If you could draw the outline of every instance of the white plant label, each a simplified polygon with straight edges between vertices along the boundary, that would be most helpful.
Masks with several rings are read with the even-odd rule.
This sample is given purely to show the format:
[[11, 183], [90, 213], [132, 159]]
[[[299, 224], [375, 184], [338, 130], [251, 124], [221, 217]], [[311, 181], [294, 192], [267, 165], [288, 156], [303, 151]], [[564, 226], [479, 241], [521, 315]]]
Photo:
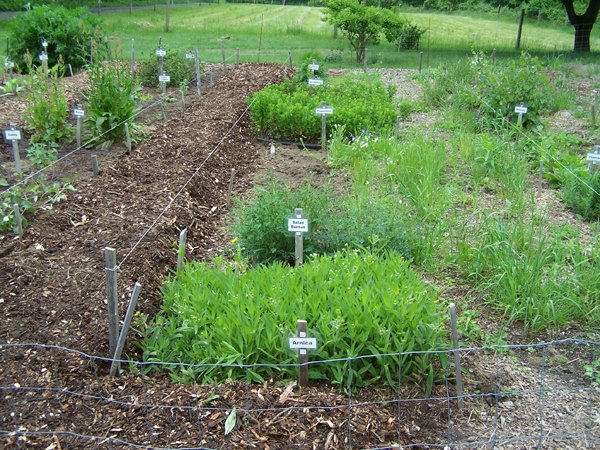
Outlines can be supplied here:
[[10, 61], [5, 61], [4, 65], [5, 65], [6, 68], [10, 69], [14, 68], [14, 62]]
[[595, 163], [599, 163], [600, 161], [600, 153], [588, 153], [587, 156], [587, 161], [589, 161]]
[[312, 64], [309, 64], [309, 69], [313, 71], [315, 71], [319, 70], [319, 65], [314, 63], [310, 63]]
[[159, 82], [163, 82], [167, 83], [170, 82], [170, 76], [168, 75], [161, 75], [158, 77], [159, 81]]
[[309, 231], [308, 220], [309, 219], [295, 218], [289, 218], [288, 221], [288, 231], [293, 232], [303, 233]]
[[517, 105], [515, 108], [515, 113], [523, 114], [528, 112], [528, 108], [525, 106], [521, 105]]
[[316, 114], [325, 115], [329, 115], [333, 114], [333, 107], [319, 107], [321, 108], [316, 108]]
[[316, 338], [298, 337], [289, 338], [289, 345], [290, 349], [317, 349], [317, 342]]
[[166, 55], [166, 51], [163, 49], [160, 48], [156, 50], [156, 55], [160, 57], [164, 57]]
[[313, 77], [315, 78], [309, 78], [308, 81], [308, 85], [311, 86], [318, 86], [323, 85], [323, 80], [317, 77]]
[[73, 113], [75, 117], [84, 117], [85, 113], [83, 109], [79, 108], [77, 108], [73, 110]]
[[39, 59], [42, 61], [48, 60], [48, 55], [46, 53], [42, 53], [39, 55]]
[[186, 53], [186, 59], [195, 59], [195, 54], [190, 52]]
[[10, 130], [4, 130], [4, 135], [6, 140], [14, 141], [19, 140], [21, 140], [21, 134], [20, 130], [12, 130], [8, 129]]
[[46, 40], [43, 40], [41, 43], [45, 50], [48, 46], [48, 44]]

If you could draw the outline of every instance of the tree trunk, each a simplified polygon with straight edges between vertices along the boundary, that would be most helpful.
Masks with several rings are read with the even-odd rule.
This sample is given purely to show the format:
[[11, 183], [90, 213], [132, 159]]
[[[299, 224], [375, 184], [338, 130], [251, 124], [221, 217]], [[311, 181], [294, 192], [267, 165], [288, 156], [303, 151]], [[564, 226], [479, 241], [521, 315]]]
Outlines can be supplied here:
[[575, 31], [574, 44], [574, 52], [590, 52], [590, 37], [593, 25], [589, 23], [583, 23], [581, 24], [574, 24]]
[[574, 52], [590, 52], [590, 37], [593, 26], [600, 10], [600, 0], [589, 0], [588, 6], [586, 10], [583, 14], [577, 14], [574, 9], [573, 0], [560, 0], [565, 8], [569, 20], [575, 29], [574, 48]]

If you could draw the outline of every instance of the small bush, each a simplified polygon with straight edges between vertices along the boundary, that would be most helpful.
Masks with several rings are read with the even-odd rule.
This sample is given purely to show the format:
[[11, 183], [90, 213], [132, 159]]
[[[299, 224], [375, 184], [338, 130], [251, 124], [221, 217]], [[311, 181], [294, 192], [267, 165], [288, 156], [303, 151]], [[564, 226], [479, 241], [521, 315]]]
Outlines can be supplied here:
[[[304, 54], [301, 58], [298, 70], [294, 78], [297, 82], [307, 82], [309, 78], [316, 76], [322, 79], [324, 79], [326, 75], [324, 66], [323, 65], [323, 58], [321, 54], [314, 50]], [[309, 66], [314, 63], [319, 65], [319, 69], [316, 71], [311, 70]]]
[[[293, 364], [297, 361], [295, 353], [288, 348], [288, 338], [296, 335], [296, 319], [307, 319], [310, 336], [317, 338], [317, 350], [310, 350], [310, 360], [315, 361], [446, 348], [443, 341], [445, 316], [439, 308], [435, 294], [410, 267], [408, 262], [396, 253], [377, 254], [353, 251], [327, 256], [315, 257], [310, 263], [295, 269], [279, 263], [248, 270], [240, 269], [240, 262], [229, 264], [217, 259], [213, 268], [204, 263], [189, 264], [165, 285], [162, 311], [143, 332], [144, 338], [142, 345], [145, 360], [208, 365], [190, 368], [171, 368], [172, 376], [177, 381], [223, 382], [228, 379], [242, 379], [261, 383], [273, 375], [295, 378], [296, 367], [274, 367], [267, 364]], [[419, 381], [425, 390], [430, 391], [435, 377], [438, 355], [425, 354], [421, 355], [380, 356], [309, 366], [310, 380], [326, 380], [343, 388], [355, 388], [376, 383], [397, 386], [399, 378]], [[235, 367], [219, 367], [212, 364], [266, 364], [246, 369]]]
[[56, 160], [58, 152], [57, 150], [58, 146], [55, 142], [47, 143], [39, 143], [33, 143], [27, 150], [27, 158], [30, 164], [35, 167], [43, 167]]
[[269, 86], [257, 93], [249, 100], [253, 124], [255, 131], [277, 139], [301, 139], [316, 141], [320, 138], [321, 126], [321, 118], [314, 111], [323, 101], [334, 107], [334, 114], [327, 117], [327, 126], [344, 125], [347, 132], [358, 136], [362, 130], [370, 130], [379, 132], [392, 131], [397, 115], [389, 92], [378, 78], [352, 74], [339, 78], [329, 78], [319, 91], [320, 95], [314, 95], [314, 88], [291, 81], [276, 85]]
[[[183, 53], [172, 50], [167, 50], [166, 54], [163, 58], [163, 70], [165, 74], [170, 76], [170, 82], [166, 85], [172, 87], [177, 87], [185, 80], [191, 79], [195, 69], [193, 60], [188, 60]], [[141, 67], [139, 75], [141, 80], [142, 85], [149, 87], [158, 87], [160, 83], [158, 79], [160, 68], [158, 57], [155, 56], [150, 59], [143, 61]]]
[[58, 64], [60, 59], [66, 64], [70, 64], [76, 70], [86, 65], [90, 59], [90, 42], [94, 42], [95, 51], [101, 56], [105, 55], [106, 47], [104, 36], [101, 30], [101, 20], [95, 15], [91, 14], [84, 8], [70, 9], [60, 6], [42, 5], [44, 6], [34, 6], [30, 11], [19, 13], [11, 23], [10, 52], [11, 59], [23, 70], [28, 67], [24, 58], [27, 53], [33, 56], [37, 62], [37, 55], [42, 51], [41, 43], [44, 38], [48, 44], [47, 52], [48, 56], [48, 63], [50, 67]]
[[140, 89], [128, 70], [124, 65], [114, 64], [96, 65], [90, 69], [90, 87], [85, 94], [87, 105], [87, 110], [84, 124], [94, 137], [98, 137], [100, 142], [105, 141], [122, 142], [125, 138], [125, 125], [127, 123], [132, 133], [135, 116], [138, 111], [136, 106]]
[[597, 220], [600, 216], [600, 171], [593, 171], [589, 172], [581, 172], [577, 175], [570, 173], [566, 178], [566, 182], [563, 189], [563, 197], [568, 206], [576, 213], [586, 220]]
[[36, 69], [31, 68], [32, 74], [30, 78], [31, 85], [28, 95], [31, 103], [27, 105], [25, 118], [28, 129], [35, 131], [30, 141], [37, 143], [53, 144], [72, 137], [74, 129], [67, 121], [68, 113], [68, 104], [66, 95], [58, 79], [64, 72], [64, 68], [61, 64], [51, 68], [47, 73], [40, 67]]
[[294, 259], [294, 242], [293, 235], [287, 231], [287, 218], [292, 216], [295, 208], [302, 207], [304, 215], [309, 219], [309, 232], [304, 235], [304, 254], [331, 254], [346, 248], [368, 248], [374, 250], [395, 250], [410, 259], [411, 253], [410, 240], [407, 236], [404, 218], [393, 202], [366, 193], [352, 196], [346, 195], [334, 196], [330, 185], [317, 188], [307, 184], [295, 191], [273, 181], [267, 187], [257, 190], [255, 198], [247, 203], [237, 203], [230, 217], [230, 222], [233, 232], [243, 256], [248, 258], [255, 265], [279, 261], [292, 263]]

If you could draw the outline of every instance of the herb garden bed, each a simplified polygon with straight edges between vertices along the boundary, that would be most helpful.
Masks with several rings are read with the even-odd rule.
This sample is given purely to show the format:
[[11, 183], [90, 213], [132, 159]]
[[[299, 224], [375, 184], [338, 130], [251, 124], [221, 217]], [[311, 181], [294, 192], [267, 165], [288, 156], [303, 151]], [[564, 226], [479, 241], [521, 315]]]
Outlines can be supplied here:
[[[404, 445], [487, 439], [492, 432], [505, 437], [516, 431], [520, 436], [537, 432], [535, 421], [527, 421], [539, 411], [536, 393], [510, 402], [491, 396], [491, 404], [479, 398], [468, 399], [460, 412], [445, 399], [452, 393], [444, 383], [434, 385], [430, 400], [415, 401], [425, 397], [420, 387], [407, 383], [396, 389], [374, 385], [347, 395], [324, 381], [298, 391], [289, 379], [268, 379], [262, 384], [231, 382], [221, 385], [174, 384], [165, 372], [144, 376], [133, 367], [118, 378], [108, 376], [108, 364], [51, 346], [66, 347], [94, 355], [108, 355], [103, 253], [104, 246], [116, 247], [120, 268], [121, 308], [125, 306], [135, 280], [144, 285], [137, 310], [152, 317], [159, 309], [163, 298], [159, 290], [166, 274], [176, 266], [175, 242], [180, 229], [189, 227], [187, 258], [210, 260], [229, 244], [221, 227], [228, 208], [227, 183], [232, 166], [237, 170], [233, 191], [246, 197], [255, 180], [265, 180], [265, 172], [275, 169], [276, 177], [294, 184], [310, 170], [317, 170], [316, 183], [325, 179], [324, 154], [279, 147], [271, 154], [268, 146], [257, 144], [246, 117], [234, 124], [247, 106], [246, 97], [263, 86], [290, 77], [289, 68], [272, 65], [244, 65], [228, 73], [198, 99], [191, 100], [185, 114], [174, 115], [127, 156], [121, 147], [106, 157], [100, 176], [76, 180], [76, 191], [52, 211], [40, 211], [31, 218], [22, 241], [9, 234], [0, 235], [0, 304], [3, 315], [0, 332], [3, 342], [49, 344], [49, 348], [22, 346], [1, 351], [0, 379], [4, 388], [0, 403], [1, 428], [25, 431], [52, 431], [47, 435], [23, 436], [3, 435], [0, 440], [7, 448], [119, 448], [124, 441], [150, 447], [247, 448], [283, 449], [296, 448], [370, 448], [394, 443]], [[484, 392], [485, 385], [501, 381], [506, 389], [535, 386], [541, 361], [536, 353], [517, 349], [521, 362], [506, 354], [466, 354], [468, 392]], [[546, 421], [565, 433], [594, 419], [570, 408], [573, 395], [551, 392], [552, 409], [546, 408]], [[576, 356], [562, 360], [551, 353], [546, 375], [548, 385], [555, 387], [576, 385], [582, 381]], [[223, 144], [140, 244], [140, 237], [231, 127]], [[253, 412], [239, 413], [235, 430], [225, 437], [227, 411], [235, 407]], [[447, 288], [443, 297], [461, 301], [466, 293], [460, 286]], [[498, 401], [502, 420], [501, 430], [494, 429], [494, 403]], [[136, 349], [129, 345], [125, 356], [140, 359]], [[495, 322], [501, 320], [493, 310], [486, 310]], [[501, 380], [493, 379], [499, 372], [507, 376]], [[26, 385], [39, 388], [21, 392]], [[590, 400], [576, 398], [582, 405]], [[452, 429], [448, 419], [452, 408]]]

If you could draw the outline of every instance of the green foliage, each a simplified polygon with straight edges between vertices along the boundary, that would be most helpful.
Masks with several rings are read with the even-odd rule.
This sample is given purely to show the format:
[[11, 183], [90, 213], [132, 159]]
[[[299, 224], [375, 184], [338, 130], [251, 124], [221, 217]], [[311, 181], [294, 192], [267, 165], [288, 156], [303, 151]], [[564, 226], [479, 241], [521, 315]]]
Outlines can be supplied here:
[[134, 79], [132, 79], [129, 71], [125, 66], [117, 63], [97, 65], [91, 68], [89, 75], [90, 79], [90, 88], [84, 93], [87, 101], [87, 110], [84, 124], [94, 137], [100, 138], [98, 142], [106, 141], [121, 142], [125, 140], [125, 124], [128, 124], [131, 133], [133, 133], [135, 116], [139, 110], [136, 105], [141, 90]]
[[[326, 75], [326, 72], [323, 63], [323, 57], [319, 52], [312, 50], [312, 51], [305, 53], [302, 57], [299, 65], [298, 70], [294, 78], [297, 82], [306, 83], [308, 79], [314, 76], [324, 79]], [[319, 69], [316, 71], [311, 70], [309, 66], [314, 63], [319, 65]]]
[[578, 233], [562, 233], [560, 229], [549, 230], [545, 220], [531, 218], [527, 220], [521, 217], [513, 221], [492, 216], [476, 229], [468, 228], [465, 232], [465, 239], [458, 243], [456, 261], [485, 301], [502, 311], [510, 322], [521, 321], [526, 329], [537, 331], [544, 329], [556, 330], [569, 323], [579, 321], [596, 329], [600, 323], [600, 308], [597, 304], [594, 293], [600, 285], [600, 273], [597, 269], [600, 257], [593, 244], [591, 250], [580, 243]]
[[[288, 338], [296, 335], [296, 319], [302, 317], [308, 321], [308, 335], [317, 338], [317, 349], [309, 352], [311, 361], [376, 355], [368, 358], [309, 366], [310, 380], [327, 380], [343, 388], [354, 388], [377, 383], [396, 385], [400, 376], [404, 379], [409, 377], [421, 383], [430, 392], [439, 355], [400, 355], [396, 353], [446, 348], [443, 341], [445, 316], [440, 309], [435, 295], [401, 256], [393, 252], [382, 254], [354, 251], [327, 256], [317, 256], [309, 263], [295, 269], [280, 263], [247, 270], [241, 261], [229, 263], [217, 258], [213, 268], [204, 263], [189, 264], [177, 276], [166, 283], [162, 310], [147, 329], [142, 330], [144, 337], [142, 344], [145, 361], [168, 361], [207, 365], [190, 368], [172, 368], [175, 378], [182, 381], [224, 381], [232, 378], [260, 382], [273, 375], [296, 377], [296, 367], [275, 367], [268, 364], [293, 364], [297, 360], [295, 352], [288, 349]], [[245, 369], [233, 366], [219, 367], [211, 364], [259, 364], [263, 365]]]
[[[316, 88], [291, 81], [269, 86], [258, 92], [250, 99], [251, 115], [255, 131], [277, 139], [302, 139], [316, 141], [321, 137], [321, 117], [315, 113], [315, 109], [321, 106], [322, 100], [334, 107], [334, 114], [327, 118], [328, 128], [342, 123], [348, 132], [357, 135], [363, 130], [391, 131], [395, 122], [396, 114], [390, 94], [378, 78], [355, 74], [349, 74], [338, 78], [328, 78], [324, 86]], [[319, 89], [319, 96], [315, 95], [315, 89]]]
[[[23, 229], [27, 224], [27, 219], [26, 214], [34, 212], [37, 208], [52, 209], [54, 205], [67, 198], [67, 193], [76, 190], [71, 184], [58, 182], [48, 183], [42, 178], [38, 178], [35, 182], [30, 183], [26, 185], [20, 185], [8, 190], [0, 192], [0, 232], [15, 232], [15, 221], [13, 205], [17, 204], [20, 211]], [[7, 186], [6, 180], [0, 178], [0, 186]]]
[[581, 139], [565, 133], [541, 135], [538, 143], [536, 140], [536, 144], [533, 149], [539, 148], [542, 152], [537, 152], [536, 157], [542, 164], [544, 178], [548, 180], [550, 184], [556, 187], [561, 187], [565, 184], [568, 177], [572, 175], [580, 177], [584, 177], [587, 170], [585, 160], [576, 152], [583, 143]]
[[575, 212], [584, 219], [592, 221], [600, 218], [600, 171], [581, 172], [577, 173], [568, 173], [563, 190], [563, 197], [568, 206]]
[[[170, 76], [170, 81], [166, 86], [175, 87], [179, 86], [182, 81], [191, 79], [195, 69], [193, 60], [187, 59], [184, 53], [167, 49], [166, 54], [163, 58], [163, 70], [165, 74]], [[160, 84], [158, 80], [160, 69], [159, 57], [155, 56], [142, 62], [139, 74], [142, 85], [149, 87], [158, 87]]]
[[591, 379], [594, 384], [600, 385], [600, 358], [596, 358], [591, 364], [584, 366], [585, 375]]
[[58, 79], [64, 72], [64, 66], [58, 65], [53, 67], [46, 73], [42, 66], [31, 70], [31, 87], [27, 96], [32, 103], [27, 104], [25, 118], [28, 129], [34, 131], [31, 141], [35, 143], [44, 143], [48, 144], [57, 143], [63, 140], [72, 138], [74, 128], [67, 123], [68, 111], [68, 102], [65, 93]]
[[101, 21], [96, 15], [90, 14], [85, 8], [69, 9], [61, 6], [49, 5], [35, 6], [29, 11], [18, 14], [11, 23], [10, 55], [14, 62], [22, 69], [26, 68], [25, 54], [30, 54], [37, 61], [38, 54], [43, 50], [41, 43], [44, 38], [48, 44], [47, 52], [49, 66], [57, 65], [61, 59], [76, 70], [86, 65], [90, 59], [91, 42], [95, 42], [95, 48], [100, 56], [104, 54], [106, 47], [103, 34], [100, 28]]
[[330, 254], [345, 248], [391, 249], [410, 257], [411, 253], [410, 241], [406, 234], [404, 219], [393, 202], [365, 194], [352, 196], [344, 195], [335, 196], [330, 186], [316, 188], [307, 183], [295, 191], [277, 182], [273, 181], [268, 185], [256, 191], [254, 198], [246, 203], [237, 202], [230, 216], [232, 230], [243, 256], [247, 258], [255, 265], [278, 261], [294, 263], [294, 242], [293, 235], [287, 231], [287, 219], [292, 216], [295, 208], [302, 207], [304, 216], [309, 219], [309, 232], [304, 234], [304, 250], [306, 255], [319, 254]]
[[30, 164], [35, 167], [43, 167], [56, 160], [58, 151], [57, 150], [59, 145], [53, 142], [47, 143], [40, 142], [34, 143], [27, 149], [27, 158]]
[[406, 49], [404, 50], [418, 49], [421, 36], [427, 31], [425, 28], [412, 24], [405, 20], [394, 14], [386, 14], [383, 18], [383, 31], [388, 42], [396, 44], [398, 49]]

